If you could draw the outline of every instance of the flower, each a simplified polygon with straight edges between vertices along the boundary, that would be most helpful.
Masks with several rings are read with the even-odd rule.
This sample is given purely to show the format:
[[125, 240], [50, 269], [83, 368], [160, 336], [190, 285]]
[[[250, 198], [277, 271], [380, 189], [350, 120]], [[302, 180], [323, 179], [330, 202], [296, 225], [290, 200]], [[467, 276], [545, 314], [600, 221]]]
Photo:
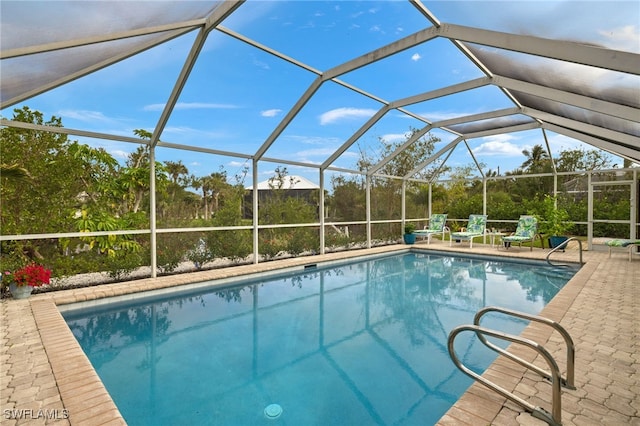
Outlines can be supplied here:
[[25, 286], [38, 287], [50, 283], [51, 271], [43, 266], [38, 264], [32, 263], [21, 268], [12, 273], [12, 281], [18, 286]]

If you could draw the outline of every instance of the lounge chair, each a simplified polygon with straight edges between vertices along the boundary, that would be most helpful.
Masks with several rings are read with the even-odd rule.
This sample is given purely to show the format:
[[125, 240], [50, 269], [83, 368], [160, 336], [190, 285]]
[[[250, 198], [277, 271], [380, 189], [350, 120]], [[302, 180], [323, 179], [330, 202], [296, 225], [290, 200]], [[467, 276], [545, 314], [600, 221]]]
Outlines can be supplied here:
[[487, 215], [473, 215], [473, 214], [469, 216], [468, 225], [466, 231], [450, 233], [450, 246], [452, 246], [453, 240], [466, 240], [470, 241], [470, 248], [472, 248], [473, 238], [484, 237], [486, 232]]
[[523, 242], [531, 242], [530, 251], [533, 249], [533, 241], [537, 232], [537, 219], [533, 216], [525, 215], [521, 215], [518, 222], [515, 233], [509, 236], [502, 237], [502, 240], [507, 248], [509, 247], [511, 243], [518, 243], [520, 248]]
[[611, 257], [612, 249], [614, 247], [628, 248], [629, 256], [629, 261], [633, 260], [632, 259], [633, 250], [635, 247], [640, 245], [640, 239], [633, 240], [631, 239], [613, 239], [606, 243], [609, 248], [609, 257]]
[[429, 225], [424, 227], [424, 229], [414, 231], [414, 233], [417, 237], [426, 238], [427, 240], [427, 244], [430, 244], [431, 237], [435, 234], [442, 233], [442, 239], [444, 242], [445, 236], [445, 232], [449, 232], [449, 228], [445, 226], [447, 217], [447, 214], [433, 214], [429, 221]]

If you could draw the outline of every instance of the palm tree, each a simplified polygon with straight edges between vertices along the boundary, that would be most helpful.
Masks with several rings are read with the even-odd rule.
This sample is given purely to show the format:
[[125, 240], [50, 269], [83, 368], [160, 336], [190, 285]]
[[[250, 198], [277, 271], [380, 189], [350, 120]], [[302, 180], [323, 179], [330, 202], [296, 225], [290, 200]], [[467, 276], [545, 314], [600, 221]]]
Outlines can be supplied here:
[[202, 187], [203, 191], [203, 195], [205, 218], [207, 217], [207, 211], [206, 194], [206, 190], [204, 187], [204, 182], [203, 178], [196, 177], [195, 175], [191, 175], [189, 179], [190, 181], [190, 186], [196, 190], [197, 191], [201, 189]]
[[180, 159], [178, 162], [168, 161], [165, 162], [166, 169], [172, 180], [175, 185], [178, 185], [178, 181], [181, 175], [188, 175], [188, 170], [186, 166], [185, 166]]
[[212, 211], [218, 211], [219, 207], [220, 196], [223, 190], [227, 188], [229, 185], [227, 182], [227, 176], [225, 170], [220, 172], [215, 172], [208, 176], [208, 180], [212, 197]]
[[535, 172], [540, 171], [545, 163], [549, 161], [550, 157], [546, 150], [540, 145], [534, 145], [531, 151], [526, 149], [522, 151], [523, 155], [528, 158], [522, 163], [521, 168], [527, 170], [531, 172]]
[[168, 173], [171, 178], [172, 183], [171, 196], [171, 201], [174, 202], [177, 189], [182, 186], [177, 182], [185, 180], [180, 177], [188, 175], [188, 170], [186, 166], [185, 166], [180, 159], [178, 162], [168, 161], [165, 162], [165, 167]]

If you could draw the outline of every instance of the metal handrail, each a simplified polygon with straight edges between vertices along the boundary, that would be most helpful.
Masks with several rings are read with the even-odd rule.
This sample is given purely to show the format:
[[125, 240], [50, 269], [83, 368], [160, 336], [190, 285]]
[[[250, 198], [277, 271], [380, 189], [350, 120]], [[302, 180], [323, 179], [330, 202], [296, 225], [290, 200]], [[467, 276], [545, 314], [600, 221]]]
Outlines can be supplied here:
[[[474, 318], [474, 325], [479, 326], [481, 317], [487, 313], [492, 312], [496, 312], [545, 324], [553, 328], [560, 333], [566, 343], [567, 349], [567, 359], [566, 364], [567, 368], [566, 379], [560, 377], [561, 385], [566, 388], [574, 390], [576, 389], [574, 382], [575, 358], [575, 345], [567, 330], [558, 323], [547, 318], [499, 307], [485, 307], [477, 312]], [[548, 380], [552, 380], [552, 374], [526, 361], [488, 341], [484, 335], [478, 334], [477, 336], [481, 342], [491, 349], [537, 373]]]
[[[522, 407], [534, 417], [544, 421], [553, 426], [561, 426], [561, 385], [560, 374], [558, 366], [551, 354], [541, 345], [531, 340], [485, 328], [475, 325], [463, 325], [453, 329], [449, 335], [448, 342], [448, 350], [451, 358], [456, 366], [463, 372], [485, 386]], [[533, 405], [496, 384], [486, 379], [468, 368], [460, 362], [455, 353], [454, 344], [455, 336], [464, 331], [474, 331], [476, 335], [483, 334], [515, 343], [521, 344], [531, 348], [538, 352], [545, 360], [549, 366], [551, 371], [552, 399], [552, 412], [550, 413], [541, 407]]]
[[584, 265], [583, 258], [583, 250], [582, 241], [576, 237], [570, 237], [554, 248], [547, 254], [546, 259], [547, 263], [552, 266], [557, 266], [572, 267], [568, 264], [554, 264], [548, 259], [552, 254], [558, 250], [566, 248], [566, 245], [571, 241], [577, 241], [579, 244], [579, 261], [580, 265]]

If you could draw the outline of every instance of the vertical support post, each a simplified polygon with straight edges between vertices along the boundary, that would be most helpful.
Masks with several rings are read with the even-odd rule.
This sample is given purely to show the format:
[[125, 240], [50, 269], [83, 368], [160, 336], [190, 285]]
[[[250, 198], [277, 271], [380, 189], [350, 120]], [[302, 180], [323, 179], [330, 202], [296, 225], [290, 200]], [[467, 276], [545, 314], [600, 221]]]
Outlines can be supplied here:
[[324, 189], [324, 171], [321, 167], [319, 170], [319, 184], [320, 188], [319, 201], [319, 217], [320, 227], [319, 238], [320, 254], [325, 254], [325, 220]]
[[156, 191], [155, 168], [155, 146], [150, 146], [149, 154], [150, 172], [150, 239], [151, 257], [150, 261], [151, 265], [151, 278], [156, 278], [157, 274], [157, 239], [156, 216]]
[[487, 215], [487, 179], [485, 178], [483, 178], [483, 215]]
[[252, 220], [253, 228], [253, 263], [257, 265], [259, 257], [258, 234], [258, 218], [259, 220], [258, 211], [258, 196], [259, 192], [258, 187], [258, 163], [256, 159], [253, 159], [252, 164], [252, 185], [253, 189], [252, 198], [253, 216]]
[[594, 218], [593, 211], [594, 202], [593, 195], [593, 191], [592, 174], [590, 171], [587, 173], [588, 181], [588, 206], [587, 213], [588, 211], [587, 224], [587, 232], [588, 250], [593, 250], [593, 241], [592, 243], [593, 235], [593, 230], [594, 226], [593, 222]]
[[371, 248], [371, 189], [371, 179], [369, 175], [366, 175], [365, 179], [366, 193], [366, 222], [367, 244], [367, 248]]
[[406, 223], [406, 180], [402, 179], [401, 194], [401, 221], [402, 219], [401, 226], [401, 235], [403, 232], [403, 230]]
[[430, 182], [428, 186], [428, 209], [427, 214], [428, 212], [428, 219], [430, 219], [432, 215], [432, 183]]
[[637, 224], [639, 220], [638, 215], [639, 208], [638, 207], [638, 197], [639, 181], [638, 170], [634, 169], [632, 172], [632, 182], [630, 190], [631, 191], [630, 198], [630, 239], [638, 239]]
[[[485, 215], [485, 218], [488, 218], [487, 213], [487, 179], [485, 176], [483, 179], [483, 215]], [[485, 219], [485, 228], [483, 238], [483, 244], [487, 243], [486, 239], [487, 237], [487, 224]], [[470, 241], [470, 246], [472, 246], [472, 238]]]

